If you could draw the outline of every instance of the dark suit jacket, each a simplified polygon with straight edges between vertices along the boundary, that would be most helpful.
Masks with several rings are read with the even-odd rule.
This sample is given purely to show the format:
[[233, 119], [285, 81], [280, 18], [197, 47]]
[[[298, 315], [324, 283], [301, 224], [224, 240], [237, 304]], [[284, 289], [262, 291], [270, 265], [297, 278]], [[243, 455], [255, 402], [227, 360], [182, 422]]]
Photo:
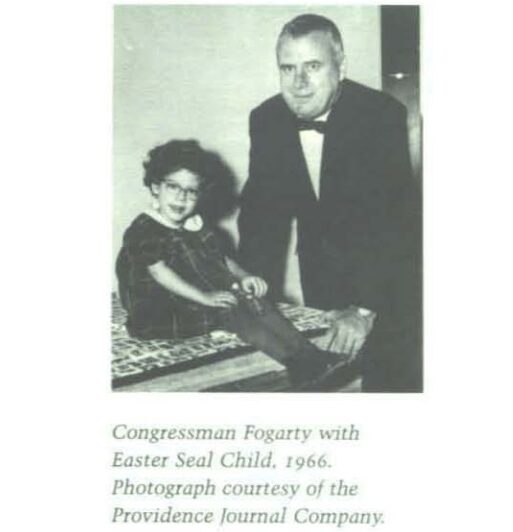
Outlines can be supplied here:
[[328, 116], [322, 156], [320, 197], [318, 202], [311, 184], [301, 146], [295, 118], [280, 94], [272, 97], [251, 112], [250, 121], [251, 144], [249, 177], [242, 194], [239, 221], [240, 245], [240, 260], [247, 269], [264, 277], [270, 284], [274, 297], [280, 297], [291, 218], [298, 217], [298, 245], [302, 286], [306, 304], [324, 309], [339, 308], [354, 305], [377, 311], [382, 329], [401, 331], [413, 327], [408, 321], [410, 312], [418, 312], [418, 301], [411, 298], [411, 290], [418, 290], [417, 281], [419, 235], [416, 221], [419, 209], [414, 190], [409, 156], [405, 107], [392, 97], [348, 80], [343, 80], [339, 98]]

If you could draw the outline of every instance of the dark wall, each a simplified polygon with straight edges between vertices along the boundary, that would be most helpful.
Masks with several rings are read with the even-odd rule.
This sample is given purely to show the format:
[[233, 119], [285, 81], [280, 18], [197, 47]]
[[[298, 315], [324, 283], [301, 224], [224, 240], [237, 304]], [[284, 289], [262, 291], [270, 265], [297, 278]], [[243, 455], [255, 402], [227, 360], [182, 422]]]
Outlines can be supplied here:
[[408, 123], [410, 138], [410, 145], [413, 168], [415, 177], [420, 181], [422, 173], [421, 127], [420, 104], [420, 36], [419, 25], [420, 17], [419, 6], [381, 6], [382, 73], [382, 86], [384, 91], [389, 93], [406, 105], [408, 109]]

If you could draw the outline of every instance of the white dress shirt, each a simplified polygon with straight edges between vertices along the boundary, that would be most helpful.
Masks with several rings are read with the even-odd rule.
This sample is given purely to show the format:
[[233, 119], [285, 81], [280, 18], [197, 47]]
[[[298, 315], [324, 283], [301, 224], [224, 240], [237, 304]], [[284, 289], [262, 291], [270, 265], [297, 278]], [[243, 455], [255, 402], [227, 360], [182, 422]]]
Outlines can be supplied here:
[[[297, 243], [298, 239], [297, 230], [297, 220], [295, 217], [292, 222], [286, 261], [285, 279], [283, 292], [287, 301], [304, 306], [304, 298], [301, 287], [299, 262], [297, 250]], [[319, 200], [322, 154], [324, 138], [324, 134], [320, 133], [315, 130], [304, 130], [299, 132], [300, 140], [309, 175], [316, 196]], [[323, 115], [315, 119], [317, 121], [326, 121], [329, 111]]]

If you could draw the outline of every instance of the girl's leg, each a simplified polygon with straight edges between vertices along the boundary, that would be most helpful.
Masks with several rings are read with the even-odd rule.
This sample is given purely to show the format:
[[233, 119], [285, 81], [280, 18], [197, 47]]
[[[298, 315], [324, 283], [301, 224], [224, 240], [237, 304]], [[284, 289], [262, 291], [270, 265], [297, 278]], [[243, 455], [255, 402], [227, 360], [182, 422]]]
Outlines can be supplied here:
[[299, 353], [319, 350], [296, 329], [292, 322], [282, 315], [274, 305], [265, 299], [259, 299], [259, 302], [264, 312], [254, 318], [260, 321], [263, 327], [271, 331], [283, 341], [294, 353]]
[[229, 330], [236, 333], [242, 339], [286, 366], [292, 383], [298, 391], [322, 391], [346, 378], [345, 356], [320, 350], [303, 337], [297, 329], [269, 303], [265, 302], [264, 313], [258, 314], [248, 308], [244, 303], [240, 303], [228, 313], [224, 326]]
[[226, 315], [226, 323], [223, 325], [230, 331], [236, 333], [239, 337], [278, 361], [282, 363], [297, 355], [298, 351], [298, 347], [292, 342], [288, 341], [283, 336], [276, 334], [274, 330], [267, 325], [260, 317], [249, 311], [244, 304], [239, 304]]

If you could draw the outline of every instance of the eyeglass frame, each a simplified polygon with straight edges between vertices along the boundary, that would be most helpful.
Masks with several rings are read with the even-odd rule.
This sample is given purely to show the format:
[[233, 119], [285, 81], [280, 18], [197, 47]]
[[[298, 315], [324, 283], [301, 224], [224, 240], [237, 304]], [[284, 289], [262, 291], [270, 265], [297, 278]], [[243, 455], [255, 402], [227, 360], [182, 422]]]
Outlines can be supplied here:
[[183, 194], [185, 201], [197, 201], [199, 198], [201, 192], [201, 188], [196, 189], [188, 188], [184, 188], [177, 183], [171, 181], [165, 180], [162, 182], [175, 197], [179, 197], [179, 195]]

